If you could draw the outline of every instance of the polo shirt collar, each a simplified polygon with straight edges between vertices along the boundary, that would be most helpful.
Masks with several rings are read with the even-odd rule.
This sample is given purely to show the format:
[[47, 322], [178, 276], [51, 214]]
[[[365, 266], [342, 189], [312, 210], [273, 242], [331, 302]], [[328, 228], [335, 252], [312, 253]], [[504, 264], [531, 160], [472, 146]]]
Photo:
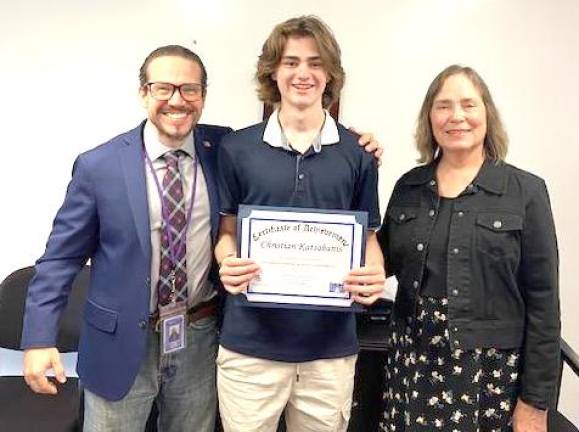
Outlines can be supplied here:
[[[264, 132], [263, 141], [274, 147], [284, 148], [284, 149], [292, 151], [288, 144], [283, 137], [283, 131], [280, 124], [278, 116], [278, 108], [269, 116]], [[325, 111], [324, 109], [325, 117], [324, 123], [320, 132], [319, 139], [316, 139], [314, 143], [314, 152], [321, 152], [321, 146], [335, 144], [339, 142], [339, 135], [337, 125], [335, 121], [326, 109]]]
[[[159, 140], [158, 131], [155, 125], [151, 121], [147, 120], [144, 127], [143, 136], [145, 147], [151, 161], [155, 161], [156, 159], [160, 158], [166, 153], [177, 149], [169, 147], [165, 145]], [[195, 158], [195, 153], [193, 133], [190, 133], [183, 142], [182, 146], [178, 148], [178, 150], [182, 150], [192, 158]]]

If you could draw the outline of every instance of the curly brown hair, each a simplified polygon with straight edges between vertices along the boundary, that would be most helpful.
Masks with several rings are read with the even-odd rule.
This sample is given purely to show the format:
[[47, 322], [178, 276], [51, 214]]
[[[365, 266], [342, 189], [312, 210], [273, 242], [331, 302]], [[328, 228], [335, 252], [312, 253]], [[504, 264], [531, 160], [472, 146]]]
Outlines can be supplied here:
[[277, 84], [272, 77], [280, 63], [288, 39], [292, 37], [310, 37], [314, 39], [318, 48], [323, 66], [328, 76], [328, 80], [324, 91], [322, 103], [324, 108], [328, 108], [338, 99], [345, 80], [345, 74], [341, 64], [341, 53], [340, 48], [331, 30], [322, 20], [314, 16], [310, 15], [292, 18], [276, 26], [263, 45], [261, 54], [257, 64], [257, 71], [255, 77], [258, 84], [257, 92], [260, 100], [272, 105], [278, 104], [281, 100], [281, 96]]
[[504, 161], [508, 150], [508, 137], [502, 122], [497, 108], [486, 84], [477, 72], [469, 67], [458, 65], [451, 65], [438, 74], [429, 86], [419, 113], [415, 135], [416, 146], [420, 156], [417, 162], [424, 163], [430, 163], [436, 157], [439, 147], [433, 135], [430, 118], [430, 114], [436, 97], [441, 90], [447, 78], [454, 75], [462, 74], [468, 78], [479, 92], [485, 106], [487, 122], [487, 130], [483, 144], [486, 158], [495, 162]]

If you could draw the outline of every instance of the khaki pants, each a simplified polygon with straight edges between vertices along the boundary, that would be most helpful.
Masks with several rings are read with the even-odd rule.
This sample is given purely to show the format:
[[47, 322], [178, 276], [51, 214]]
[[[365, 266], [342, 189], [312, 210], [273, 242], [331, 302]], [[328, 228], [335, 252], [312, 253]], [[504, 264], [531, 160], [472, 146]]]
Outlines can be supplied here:
[[217, 374], [219, 406], [223, 425], [225, 432], [275, 432], [282, 412], [285, 408], [285, 415], [288, 432], [346, 432], [350, 416], [354, 379], [356, 356], [297, 363], [290, 363], [266, 360], [235, 353], [221, 346], [217, 357]]

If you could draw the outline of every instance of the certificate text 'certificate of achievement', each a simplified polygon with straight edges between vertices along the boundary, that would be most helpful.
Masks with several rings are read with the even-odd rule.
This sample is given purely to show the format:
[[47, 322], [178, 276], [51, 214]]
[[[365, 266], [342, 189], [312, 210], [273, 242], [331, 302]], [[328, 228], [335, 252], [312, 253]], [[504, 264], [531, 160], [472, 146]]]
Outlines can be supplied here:
[[367, 213], [361, 212], [256, 206], [241, 205], [238, 214], [238, 241], [240, 257], [253, 259], [261, 267], [261, 273], [259, 278], [251, 282], [245, 293], [248, 303], [256, 305], [266, 303], [277, 306], [323, 309], [340, 309], [349, 310], [352, 305], [351, 294], [343, 290], [343, 279], [352, 268], [358, 267], [363, 263], [367, 222]]

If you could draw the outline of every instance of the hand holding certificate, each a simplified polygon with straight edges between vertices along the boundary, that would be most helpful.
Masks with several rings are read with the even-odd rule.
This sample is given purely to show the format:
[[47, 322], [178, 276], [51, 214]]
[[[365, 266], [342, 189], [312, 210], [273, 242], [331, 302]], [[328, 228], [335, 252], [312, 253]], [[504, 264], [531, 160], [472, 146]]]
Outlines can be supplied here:
[[[369, 307], [379, 299], [384, 297], [385, 291], [385, 270], [383, 265], [366, 263], [368, 265], [354, 269], [348, 273], [344, 281], [344, 288], [352, 294], [352, 299], [356, 302]], [[367, 243], [366, 257], [369, 258], [371, 244]], [[374, 232], [368, 235], [375, 235]]]
[[269, 303], [291, 305], [302, 307], [349, 308], [353, 301], [351, 293], [344, 289], [343, 281], [353, 268], [359, 267], [362, 263], [366, 236], [366, 214], [359, 212], [324, 212], [317, 210], [241, 206], [239, 210], [237, 232], [240, 257], [253, 260], [260, 268], [259, 276], [252, 279], [244, 295], [250, 303]]

